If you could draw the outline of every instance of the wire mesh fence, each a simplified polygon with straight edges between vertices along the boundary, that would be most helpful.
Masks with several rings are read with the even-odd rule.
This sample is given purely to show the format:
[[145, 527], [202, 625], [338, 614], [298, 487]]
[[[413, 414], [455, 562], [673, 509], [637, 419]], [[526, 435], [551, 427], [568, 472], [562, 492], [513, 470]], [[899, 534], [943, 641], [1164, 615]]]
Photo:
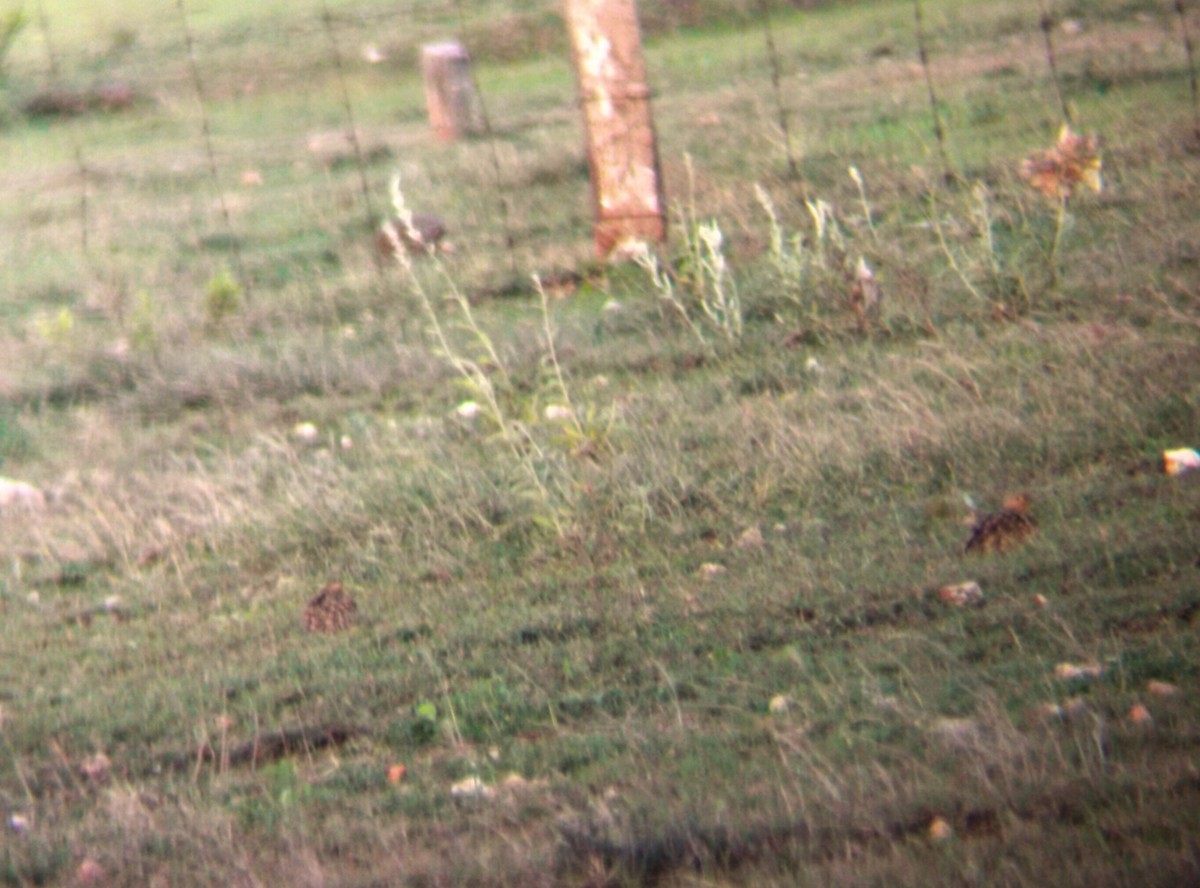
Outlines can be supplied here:
[[[389, 210], [388, 183], [396, 175], [412, 208], [445, 219], [455, 274], [473, 287], [494, 288], [535, 271], [576, 268], [590, 259], [592, 214], [577, 91], [560, 3], [504, 0], [424, 0], [375, 4], [339, 0], [304, 0], [283, 4], [80, 4], [64, 1], [38, 9], [7, 57], [4, 187], [5, 265], [31, 267], [35, 289], [50, 295], [77, 274], [119, 291], [176, 287], [228, 271], [254, 293], [334, 270], [351, 285], [379, 273], [374, 233]], [[640, 5], [669, 204], [702, 198], [706, 212], [744, 213], [745, 202], [727, 196], [757, 180], [805, 191], [856, 162], [955, 177], [974, 140], [1017, 131], [1036, 145], [1064, 119], [1081, 91], [1094, 92], [1104, 83], [1106, 51], [1122, 53], [1123, 71], [1162, 69], [1186, 84], [1192, 65], [1188, 26], [1195, 13], [1182, 1], [1145, 4], [1146, 26], [1139, 45], [1106, 46], [1100, 26], [1084, 29], [1072, 16], [1088, 4], [1009, 3], [994, 12], [1012, 39], [951, 60], [938, 57], [944, 38], [995, 31], [935, 3], [854, 4], [873, 25], [873, 44], [846, 46], [816, 29], [804, 3], [779, 0], [646, 0]], [[481, 135], [447, 143], [437, 139], [428, 122], [419, 68], [421, 46], [452, 37], [469, 50], [486, 125]], [[965, 93], [958, 82], [965, 65], [1031, 91], [1016, 115], [991, 118], [987, 99]], [[890, 133], [889, 106], [927, 102], [929, 127]]]

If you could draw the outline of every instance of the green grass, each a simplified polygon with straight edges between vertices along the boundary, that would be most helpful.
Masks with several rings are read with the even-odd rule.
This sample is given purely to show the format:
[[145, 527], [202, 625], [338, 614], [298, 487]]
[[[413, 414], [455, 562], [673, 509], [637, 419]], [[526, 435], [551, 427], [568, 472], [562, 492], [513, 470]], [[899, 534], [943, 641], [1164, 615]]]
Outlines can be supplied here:
[[[1195, 290], [1200, 191], [1184, 56], [1171, 20], [1152, 4], [1108, 1], [1061, 9], [1084, 24], [1078, 39], [1056, 30], [1064, 86], [1082, 130], [1101, 135], [1106, 189], [1072, 198], [1053, 260], [1056, 208], [1018, 179], [1020, 159], [1053, 143], [1059, 124], [1035, 7], [926, 0], [926, 25], [958, 185], [942, 183], [907, 4], [830, 4], [773, 16], [802, 182], [789, 179], [759, 27], [731, 7], [643, 3], [657, 124], [672, 210], [673, 305], [640, 267], [594, 267], [572, 73], [554, 44], [514, 26], [553, 10], [464, 3], [496, 138], [443, 147], [428, 137], [412, 61], [417, 43], [452, 19], [447, 9], [414, 5], [409, 31], [358, 3], [332, 4], [364, 148], [371, 207], [362, 194], [318, 4], [255, 9], [216, 3], [192, 13], [219, 180], [212, 182], [198, 107], [168, 10], [46, 7], [70, 82], [129, 76], [155, 100], [125, 115], [9, 122], [1, 144], [0, 473], [47, 490], [44, 511], [0, 510], [0, 885], [75, 885], [93, 861], [112, 885], [1041, 885], [1180, 885], [1196, 880], [1200, 481], [1162, 473], [1162, 450], [1200, 444], [1200, 307]], [[412, 269], [375, 269], [367, 217], [385, 213], [395, 171], [412, 206], [446, 215], [456, 250]], [[1038, 535], [1010, 554], [965, 558], [967, 497], [988, 510], [1013, 491], [1031, 493]], [[702, 311], [714, 289], [690, 243], [709, 219], [720, 224], [745, 327], [732, 339]], [[302, 631], [303, 604], [334, 578], [358, 600], [358, 626], [327, 638]], [[850, 309], [846, 272], [862, 255], [876, 272], [885, 300], [863, 327]], [[19, 40], [9, 73], [14, 97], [32, 91], [44, 66], [34, 28]], [[543, 305], [525, 275], [577, 269], [578, 288]], [[980, 607], [946, 606], [937, 588], [973, 579], [985, 593]], [[840, 238], [819, 240], [804, 198], [828, 200]], [[366, 66], [359, 48], [394, 32], [390, 64]], [[84, 255], [76, 145], [89, 171]], [[1061, 680], [1059, 664], [1102, 665], [1098, 678]], [[477, 776], [493, 794], [455, 798], [451, 786]], [[137, 32], [131, 46], [105, 49], [117, 25]], [[579, 426], [546, 417], [569, 399]], [[485, 406], [474, 422], [455, 413], [468, 398]], [[1128, 718], [1140, 702], [1153, 725]]]

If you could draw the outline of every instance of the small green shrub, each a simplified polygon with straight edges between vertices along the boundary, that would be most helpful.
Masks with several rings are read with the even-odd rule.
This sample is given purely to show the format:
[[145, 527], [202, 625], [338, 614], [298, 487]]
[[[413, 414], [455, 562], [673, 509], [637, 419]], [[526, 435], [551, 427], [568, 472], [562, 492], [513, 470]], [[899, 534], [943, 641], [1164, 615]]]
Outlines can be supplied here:
[[220, 327], [231, 317], [239, 311], [242, 305], [244, 292], [242, 287], [228, 270], [221, 270], [208, 281], [205, 297], [206, 320], [210, 328]]

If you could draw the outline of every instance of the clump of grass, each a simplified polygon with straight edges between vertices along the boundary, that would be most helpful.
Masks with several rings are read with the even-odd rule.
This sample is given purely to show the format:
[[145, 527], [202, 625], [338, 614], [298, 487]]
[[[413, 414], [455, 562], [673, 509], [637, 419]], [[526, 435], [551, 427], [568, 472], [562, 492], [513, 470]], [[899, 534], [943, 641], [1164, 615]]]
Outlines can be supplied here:
[[[396, 260], [404, 270], [429, 323], [438, 354], [452, 366], [469, 394], [481, 405], [506, 451], [517, 463], [542, 507], [541, 514], [559, 537], [567, 536], [572, 500], [570, 477], [563, 473], [561, 462], [547, 451], [530, 425], [520, 419], [520, 411], [512, 409], [514, 395], [511, 377], [490, 336], [477, 321], [469, 300], [440, 264], [441, 279], [448, 289], [447, 302], [457, 311], [459, 320], [479, 353], [479, 357], [468, 357], [464, 350], [452, 344], [438, 309], [414, 266], [414, 262], [392, 226], [384, 226], [385, 235], [392, 239]], [[570, 394], [554, 346], [547, 296], [539, 281], [534, 279], [541, 298], [543, 325], [547, 351], [558, 389], [566, 403], [570, 427], [579, 446], [599, 440], [598, 429], [585, 430], [571, 404]], [[397, 176], [392, 182], [392, 202], [397, 218], [416, 242], [421, 243]]]
[[148, 290], [142, 290], [137, 293], [127, 320], [130, 344], [138, 351], [148, 353], [157, 353], [160, 343], [160, 322], [161, 310]]
[[[667, 266], [643, 243], [636, 245], [631, 258], [645, 270], [658, 297], [676, 312], [699, 342], [707, 348], [711, 346], [697, 319], [693, 318], [693, 308], [698, 309], [707, 325], [728, 343], [733, 343], [740, 339], [744, 331], [743, 309], [737, 285], [725, 255], [725, 237], [717, 219], [701, 220], [696, 210], [693, 160], [690, 155], [685, 157], [690, 196], [678, 227], [683, 245], [682, 253]], [[687, 291], [690, 298], [685, 300], [676, 290], [676, 281]]]
[[[809, 232], [798, 231], [790, 235], [785, 230], [770, 194], [760, 183], [755, 183], [755, 196], [768, 221], [768, 246], [766, 258], [773, 273], [771, 283], [781, 287], [792, 309], [790, 323], [799, 322], [808, 337], [818, 340], [832, 336], [848, 307], [856, 316], [859, 330], [865, 333], [881, 311], [879, 290], [865, 256], [853, 249], [846, 229], [833, 206], [821, 198], [806, 198], [804, 204], [810, 226]], [[851, 175], [857, 186], [865, 224], [878, 249], [880, 243], [861, 175], [856, 167], [850, 167]]]
[[204, 308], [207, 326], [213, 330], [222, 328], [228, 320], [237, 314], [243, 305], [244, 290], [229, 270], [225, 269], [213, 275], [209, 280], [205, 289]]
[[[943, 216], [940, 189], [929, 190], [930, 220], [943, 256], [956, 276], [978, 302], [989, 305], [997, 317], [1023, 316], [1036, 307], [1041, 297], [1054, 291], [1059, 284], [1062, 241], [1072, 221], [1067, 206], [1080, 185], [1097, 192], [1101, 189], [1100, 158], [1096, 140], [1076, 135], [1064, 124], [1055, 147], [1031, 154], [1019, 168], [1023, 180], [1047, 199], [1053, 211], [1047, 216], [1045, 204], [1030, 206], [1018, 196], [1000, 196], [983, 181], [975, 181], [957, 204], [951, 203], [949, 219]], [[952, 243], [948, 228], [966, 233]]]
[[593, 401], [578, 405], [569, 387], [555, 344], [555, 332], [551, 321], [550, 300], [539, 276], [534, 274], [534, 284], [539, 296], [547, 362], [553, 373], [555, 387], [561, 399], [561, 404], [548, 406], [543, 412], [543, 417], [561, 422], [572, 455], [597, 458], [608, 453], [612, 447], [611, 437], [618, 413], [611, 404], [604, 408]]
[[59, 348], [66, 349], [72, 346], [77, 340], [77, 325], [75, 313], [68, 307], [62, 307], [54, 314], [40, 317], [35, 322], [35, 330], [40, 339], [48, 345]]
[[647, 273], [650, 282], [659, 300], [669, 306], [682, 320], [690, 332], [703, 347], [709, 350], [710, 344], [704, 332], [693, 318], [688, 307], [676, 292], [675, 283], [672, 273], [646, 243], [639, 243], [633, 247], [632, 260]]
[[32, 455], [34, 451], [32, 438], [21, 422], [18, 412], [10, 407], [0, 407], [0, 471], [10, 462], [18, 462]]

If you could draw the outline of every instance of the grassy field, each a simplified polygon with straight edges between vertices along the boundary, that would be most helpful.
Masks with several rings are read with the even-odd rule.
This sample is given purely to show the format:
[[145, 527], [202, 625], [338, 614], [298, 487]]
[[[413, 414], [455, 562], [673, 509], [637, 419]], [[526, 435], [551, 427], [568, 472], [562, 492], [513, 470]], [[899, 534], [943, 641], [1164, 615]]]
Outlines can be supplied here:
[[[550, 9], [502, 2], [461, 4], [495, 136], [444, 147], [428, 135], [413, 58], [456, 19], [453, 8], [413, 3], [408, 31], [364, 3], [330, 2], [339, 67], [318, 4], [197, 4], [191, 15], [203, 107], [170, 4], [89, 5], [46, 2], [64, 88], [128, 81], [141, 100], [125, 113], [25, 118], [19, 107], [46, 84], [43, 31], [31, 24], [10, 54], [0, 155], [0, 476], [34, 485], [45, 501], [0, 507], [0, 885], [597, 886], [1174, 886], [1200, 883], [1200, 476], [1163, 473], [1164, 449], [1200, 446], [1200, 158], [1186, 58], [1171, 4], [1134, 0], [1059, 3], [1052, 33], [1063, 92], [1079, 132], [1098, 134], [1104, 188], [1051, 200], [1020, 178], [1021, 161], [1054, 145], [1062, 119], [1034, 3], [925, 0], [926, 37], [953, 176], [945, 177], [908, 3], [831, 4], [772, 16], [798, 177], [791, 176], [760, 27], [724, 7], [647, 2], [649, 67], [674, 228], [658, 267], [594, 265], [574, 82]], [[372, 233], [397, 172], [409, 205], [445, 216], [455, 249], [428, 261], [375, 266]], [[974, 504], [987, 512], [1027, 492], [1037, 533], [1002, 553], [965, 554]], [[357, 600], [357, 625], [329, 636], [304, 631], [304, 604], [335, 579]], [[873, 270], [883, 301], [854, 312], [858, 260]], [[345, 139], [344, 83], [360, 130], [362, 166]], [[960, 604], [942, 588], [972, 582], [981, 593]], [[562, 281], [540, 294], [533, 272]]]

